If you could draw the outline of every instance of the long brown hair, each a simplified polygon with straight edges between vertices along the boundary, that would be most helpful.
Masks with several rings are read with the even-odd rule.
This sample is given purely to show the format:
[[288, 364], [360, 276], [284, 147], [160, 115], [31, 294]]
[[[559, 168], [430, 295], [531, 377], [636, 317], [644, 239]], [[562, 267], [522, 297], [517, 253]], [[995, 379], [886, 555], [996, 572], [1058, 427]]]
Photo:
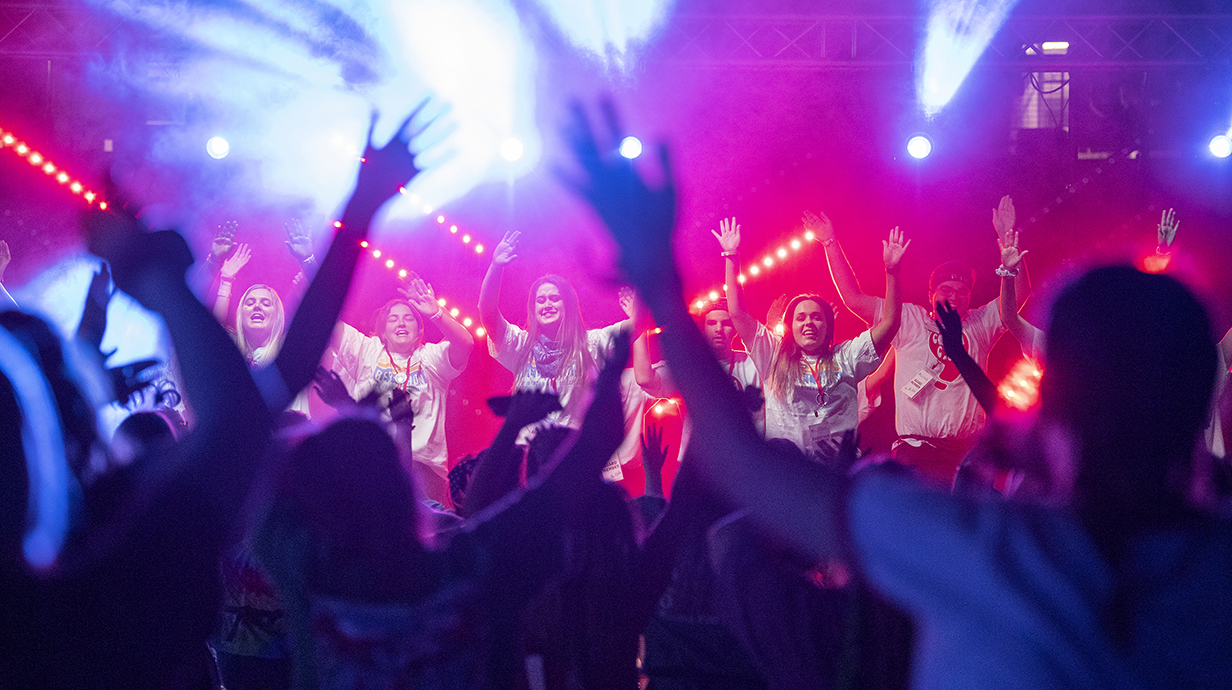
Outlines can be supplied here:
[[384, 347], [389, 348], [385, 340], [385, 332], [388, 319], [393, 307], [399, 305], [407, 306], [417, 322], [418, 328], [418, 339], [412, 351], [413, 352], [423, 345], [425, 336], [423, 319], [419, 311], [407, 300], [394, 298], [374, 312], [374, 330], [373, 335], [379, 339]]
[[812, 294], [802, 294], [793, 298], [786, 307], [783, 321], [784, 331], [782, 338], [773, 358], [768, 384], [771, 392], [781, 400], [785, 400], [788, 392], [794, 384], [803, 374], [801, 363], [803, 351], [795, 341], [792, 332], [792, 325], [795, 310], [802, 301], [814, 301], [820, 306], [823, 317], [826, 321], [827, 333], [819, 362], [827, 369], [832, 366], [834, 329], [834, 312], [829, 303], [820, 296]]
[[538, 289], [545, 283], [554, 284], [561, 294], [563, 307], [555, 340], [562, 346], [563, 350], [558, 372], [564, 373], [575, 362], [579, 367], [579, 377], [585, 377], [596, 364], [590, 352], [587, 331], [581, 315], [576, 292], [570, 283], [563, 277], [553, 274], [547, 274], [536, 280], [530, 287], [527, 304], [528, 326], [528, 340], [521, 364], [516, 373], [519, 378], [532, 356], [533, 345], [538, 341], [540, 334], [540, 325], [535, 313], [535, 302]]

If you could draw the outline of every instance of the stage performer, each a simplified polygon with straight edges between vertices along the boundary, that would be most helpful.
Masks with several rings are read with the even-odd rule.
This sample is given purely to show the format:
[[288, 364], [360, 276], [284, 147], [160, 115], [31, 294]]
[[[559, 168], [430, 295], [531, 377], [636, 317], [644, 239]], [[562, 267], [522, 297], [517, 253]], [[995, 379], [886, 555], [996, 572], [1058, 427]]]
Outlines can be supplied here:
[[[394, 436], [403, 450], [408, 432], [411, 463], [407, 468], [428, 498], [445, 504], [448, 491], [445, 422], [446, 399], [450, 384], [465, 368], [474, 344], [473, 336], [438, 304], [433, 289], [418, 276], [413, 276], [407, 288], [398, 288], [405, 299], [392, 299], [375, 313], [374, 335], [368, 336], [342, 321], [337, 324], [330, 344], [336, 355], [333, 367], [353, 399], [360, 400], [375, 391], [391, 399], [395, 390], [404, 392], [414, 413], [413, 428], [407, 429], [407, 424], [386, 419], [393, 426]], [[435, 324], [443, 334], [442, 342], [424, 343], [424, 319]]]
[[[892, 311], [901, 311], [901, 327], [892, 342], [897, 356], [894, 377], [897, 439], [893, 443], [894, 457], [940, 484], [950, 487], [960, 460], [972, 446], [986, 416], [952, 362], [945, 356], [933, 309], [907, 303], [900, 309], [887, 309], [886, 301], [863, 293], [835, 235], [832, 223], [824, 216], [805, 213], [804, 224], [824, 246], [832, 278], [845, 307], [867, 323], [877, 324]], [[934, 268], [929, 281], [929, 305], [948, 302], [961, 316], [965, 350], [986, 370], [989, 351], [1006, 328], [999, 313], [999, 298], [975, 309], [970, 309], [971, 290], [975, 281], [975, 271], [961, 261], [948, 261]], [[1014, 229], [1015, 211], [1011, 200], [1007, 195], [993, 211], [993, 224], [1004, 247]], [[1019, 262], [1016, 270], [998, 269], [998, 274], [1016, 278], [1019, 308], [1030, 290], [1024, 263]]]
[[721, 221], [720, 232], [714, 232], [725, 257], [728, 304], [735, 328], [748, 347], [751, 358], [762, 380], [766, 382], [766, 438], [785, 438], [815, 458], [827, 461], [836, 458], [843, 434], [856, 428], [858, 421], [858, 383], [876, 369], [899, 328], [901, 292], [898, 276], [901, 259], [910, 243], [896, 227], [882, 244], [886, 279], [887, 317], [851, 340], [834, 345], [834, 314], [829, 304], [818, 295], [802, 294], [789, 301], [785, 311], [785, 333], [782, 337], [755, 320], [746, 309], [739, 279], [740, 228], [733, 219]]
[[[492, 261], [482, 283], [479, 301], [480, 316], [488, 335], [489, 353], [501, 364], [515, 374], [514, 390], [540, 390], [558, 394], [563, 409], [548, 416], [546, 423], [576, 427], [580, 423], [591, 385], [609, 351], [613, 339], [620, 331], [631, 331], [633, 327], [633, 299], [631, 294], [622, 297], [621, 304], [629, 318], [604, 328], [587, 330], [581, 316], [576, 293], [568, 281], [559, 275], [549, 274], [538, 278], [530, 288], [527, 306], [528, 325], [525, 330], [508, 322], [499, 308], [499, 292], [503, 268], [516, 258], [515, 251], [520, 232], [507, 232], [493, 252]], [[520, 444], [529, 438], [524, 433]]]

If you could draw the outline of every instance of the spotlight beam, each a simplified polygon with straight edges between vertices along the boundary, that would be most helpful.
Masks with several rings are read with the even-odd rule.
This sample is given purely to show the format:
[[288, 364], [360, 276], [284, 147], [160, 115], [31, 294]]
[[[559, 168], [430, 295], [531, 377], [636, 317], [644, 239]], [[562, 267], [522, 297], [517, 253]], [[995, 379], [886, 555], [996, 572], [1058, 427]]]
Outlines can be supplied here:
[[973, 67], [1007, 19], [1017, 0], [933, 0], [927, 25], [925, 43], [917, 65], [917, 96], [923, 113], [930, 118], [938, 114], [954, 96]]

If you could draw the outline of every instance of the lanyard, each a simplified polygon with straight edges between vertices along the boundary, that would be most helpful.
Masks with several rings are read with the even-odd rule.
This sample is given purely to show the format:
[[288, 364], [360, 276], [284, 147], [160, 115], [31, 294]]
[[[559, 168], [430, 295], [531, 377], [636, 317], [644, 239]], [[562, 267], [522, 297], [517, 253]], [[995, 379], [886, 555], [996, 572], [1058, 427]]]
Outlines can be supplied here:
[[[399, 386], [403, 392], [407, 392], [407, 385], [409, 381], [409, 366], [410, 358], [408, 357], [405, 365], [406, 369], [404, 372], [400, 372], [397, 364], [392, 353], [391, 353], [386, 346], [385, 351], [389, 359], [394, 372], [394, 376], [395, 388]], [[399, 377], [401, 377], [401, 381], [398, 381]]]
[[[819, 357], [816, 365], [810, 364], [802, 355], [802, 360], [810, 372], [813, 376], [817, 389], [817, 402], [819, 407], [825, 404], [825, 394], [820, 375], [821, 367], [821, 361]], [[814, 412], [814, 416], [819, 416], [819, 409]]]

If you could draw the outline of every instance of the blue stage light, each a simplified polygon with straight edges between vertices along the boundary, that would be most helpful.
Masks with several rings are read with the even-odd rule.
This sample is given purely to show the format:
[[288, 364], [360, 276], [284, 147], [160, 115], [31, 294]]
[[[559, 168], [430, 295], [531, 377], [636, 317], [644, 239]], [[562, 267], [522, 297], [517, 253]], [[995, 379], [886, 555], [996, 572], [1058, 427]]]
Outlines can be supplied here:
[[218, 136], [214, 136], [207, 141], [206, 146], [206, 151], [213, 159], [220, 159], [224, 158], [228, 155], [230, 147], [228, 141], [222, 137]]
[[643, 146], [638, 138], [631, 136], [627, 136], [621, 142], [619, 149], [620, 155], [628, 159], [636, 159], [642, 152]]
[[1226, 158], [1232, 154], [1232, 137], [1226, 134], [1214, 136], [1209, 142], [1208, 147], [1212, 155], [1219, 158]]
[[913, 158], [920, 159], [926, 158], [931, 153], [933, 146], [931, 139], [927, 136], [923, 134], [916, 134], [909, 138], [906, 147], [907, 151]]

